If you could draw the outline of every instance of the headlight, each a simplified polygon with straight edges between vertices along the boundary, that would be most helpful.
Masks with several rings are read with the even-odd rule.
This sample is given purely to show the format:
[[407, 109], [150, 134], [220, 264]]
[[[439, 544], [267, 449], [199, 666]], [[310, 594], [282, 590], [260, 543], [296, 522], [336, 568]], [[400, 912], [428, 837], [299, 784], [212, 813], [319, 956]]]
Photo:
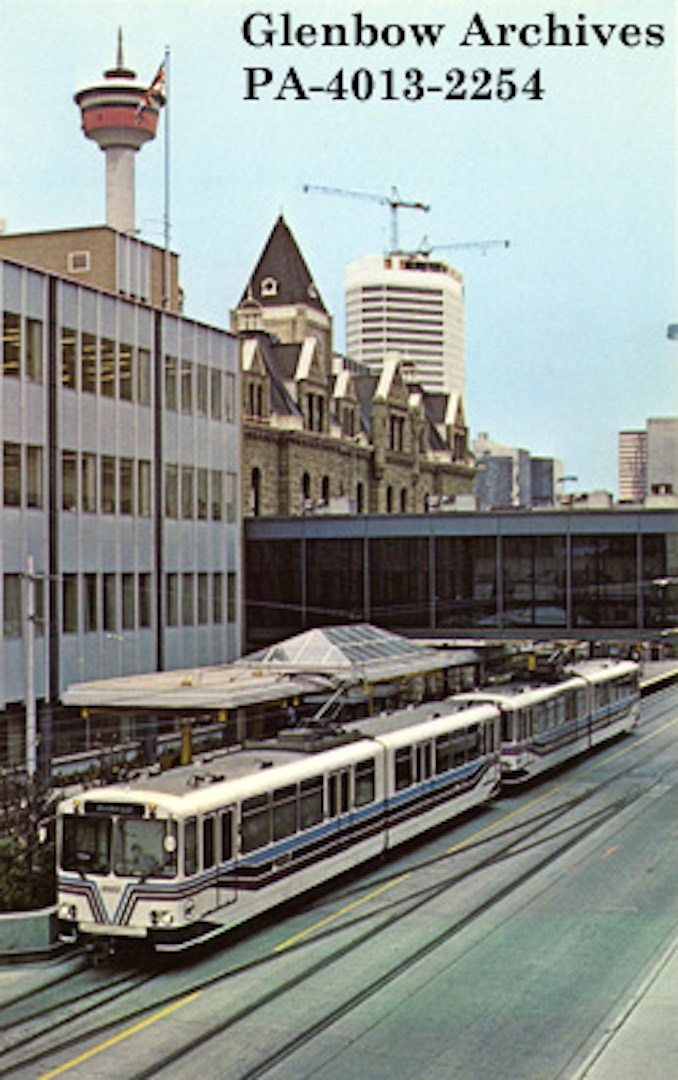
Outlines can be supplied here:
[[65, 920], [75, 921], [77, 917], [77, 909], [75, 904], [62, 903], [59, 907], [58, 912], [59, 917]]

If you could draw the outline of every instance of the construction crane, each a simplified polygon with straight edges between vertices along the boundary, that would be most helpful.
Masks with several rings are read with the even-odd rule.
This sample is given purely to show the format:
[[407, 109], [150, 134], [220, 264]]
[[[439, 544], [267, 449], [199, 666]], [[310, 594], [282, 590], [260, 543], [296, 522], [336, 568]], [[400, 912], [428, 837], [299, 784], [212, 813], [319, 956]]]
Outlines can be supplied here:
[[391, 252], [399, 251], [398, 234], [398, 209], [404, 209], [420, 210], [426, 212], [430, 211], [430, 205], [417, 201], [409, 201], [402, 199], [396, 187], [392, 187], [390, 195], [384, 195], [360, 192], [317, 185], [305, 184], [302, 189], [306, 193], [316, 192], [324, 194], [343, 196], [373, 201], [389, 207], [391, 214]]
[[433, 251], [439, 251], [457, 249], [479, 248], [486, 249], [490, 247], [499, 246], [506, 248], [510, 248], [510, 241], [507, 239], [494, 239], [474, 241], [458, 241], [440, 245], [438, 244], [432, 245], [428, 243], [428, 238], [424, 237], [417, 250], [408, 254], [415, 256], [420, 255], [425, 257], [429, 257]]

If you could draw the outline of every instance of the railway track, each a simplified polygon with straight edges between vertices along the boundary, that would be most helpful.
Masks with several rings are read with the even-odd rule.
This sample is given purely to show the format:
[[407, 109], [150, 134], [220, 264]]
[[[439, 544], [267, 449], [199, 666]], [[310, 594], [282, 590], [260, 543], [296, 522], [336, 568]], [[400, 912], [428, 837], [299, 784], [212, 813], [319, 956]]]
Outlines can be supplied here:
[[[32, 996], [28, 1012], [18, 997], [3, 1014], [3, 1076], [40, 1075], [35, 1071], [44, 1062], [63, 1059], [69, 1052], [140, 1022], [208, 990], [231, 989], [230, 1000], [240, 1003], [220, 1016], [217, 1023], [201, 1025], [197, 1036], [154, 1056], [152, 1067], [142, 1067], [127, 1080], [138, 1080], [172, 1070], [203, 1045], [255, 1022], [270, 1006], [312, 985], [315, 978], [360, 955], [368, 943], [395, 933], [405, 920], [420, 917], [424, 910], [490, 869], [503, 866], [503, 880], [415, 949], [399, 956], [386, 969], [366, 974], [354, 991], [311, 1016], [304, 1010], [302, 1023], [273, 1051], [244, 1066], [239, 1076], [250, 1078], [265, 1075], [376, 995], [394, 985], [398, 980], [506, 900], [517, 894], [530, 878], [556, 865], [563, 855], [596, 834], [623, 812], [633, 813], [662, 781], [662, 776], [642, 777], [643, 769], [658, 761], [663, 751], [662, 735], [675, 723], [675, 709], [664, 690], [645, 703], [643, 721], [637, 735], [596, 752], [586, 763], [590, 776], [620, 753], [624, 764], [600, 778], [587, 781], [586, 789], [544, 806], [551, 790], [567, 789], [554, 774], [540, 783], [533, 808], [522, 817], [511, 811], [494, 827], [488, 826], [444, 853], [411, 862], [404, 876], [398, 858], [389, 860], [387, 872], [370, 880], [370, 890], [381, 898], [367, 910], [356, 907], [350, 918], [320, 929], [310, 937], [302, 935], [281, 953], [271, 951], [244, 963], [233, 963], [202, 978], [192, 977], [193, 967], [183, 969], [180, 987], [166, 991], [167, 976], [161, 971], [122, 975], [106, 985], [72, 994], [68, 1000], [43, 1006]], [[255, 972], [261, 976], [265, 991], [240, 990]], [[440, 867], [442, 861], [450, 868], [433, 882], [417, 880]], [[344, 900], [365, 891], [359, 880], [341, 893]], [[604, 798], [620, 780], [625, 782], [625, 791], [608, 799]], [[148, 1005], [148, 983], [155, 979], [152, 1005]], [[408, 889], [390, 890], [407, 876]], [[629, 785], [629, 759], [638, 778]], [[120, 1009], [121, 995], [127, 1003]]]

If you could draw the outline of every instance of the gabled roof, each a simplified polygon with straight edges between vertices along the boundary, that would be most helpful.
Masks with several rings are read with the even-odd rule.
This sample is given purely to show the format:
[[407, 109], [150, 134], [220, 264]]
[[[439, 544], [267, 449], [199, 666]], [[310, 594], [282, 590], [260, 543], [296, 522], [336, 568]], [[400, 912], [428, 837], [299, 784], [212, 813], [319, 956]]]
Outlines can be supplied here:
[[303, 304], [327, 314], [325, 306], [295, 239], [284, 219], [281, 215], [276, 222], [253, 273], [245, 288], [239, 305], [255, 300], [265, 308]]

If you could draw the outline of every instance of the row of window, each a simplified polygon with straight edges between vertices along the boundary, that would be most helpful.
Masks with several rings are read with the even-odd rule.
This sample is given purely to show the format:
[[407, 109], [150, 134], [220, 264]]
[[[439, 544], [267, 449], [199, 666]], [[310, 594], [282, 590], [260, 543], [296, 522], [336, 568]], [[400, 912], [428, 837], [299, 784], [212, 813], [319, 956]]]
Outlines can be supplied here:
[[168, 627], [203, 625], [212, 622], [218, 625], [224, 622], [224, 606], [227, 623], [235, 623], [237, 615], [236, 574], [232, 572], [226, 573], [184, 573], [172, 572], [165, 575], [165, 622]]
[[229, 421], [234, 421], [236, 417], [236, 380], [234, 374], [183, 358], [167, 354], [164, 359], [164, 405], [167, 410], [217, 419], [224, 417]]
[[[148, 518], [152, 512], [152, 462], [148, 459], [121, 458], [67, 449], [61, 452], [61, 508], [73, 512], [131, 515]], [[165, 513], [168, 518], [176, 518], [235, 522], [237, 515], [237, 473], [230, 471], [169, 464], [165, 466]], [[6, 507], [42, 508], [44, 504], [43, 469], [44, 451], [42, 447], [5, 442], [3, 446], [3, 502]]]
[[41, 382], [43, 377], [43, 323], [35, 319], [7, 311], [3, 314], [2, 339], [2, 370], [4, 375], [11, 378], [19, 378], [24, 377], [30, 381]]
[[93, 394], [99, 393], [102, 397], [117, 398], [150, 406], [152, 394], [152, 371], [150, 350], [84, 331], [80, 332], [71, 327], [61, 327], [61, 384], [65, 388]]
[[237, 515], [237, 474], [231, 471], [223, 472], [222, 470], [172, 464], [166, 464], [165, 469], [165, 516], [170, 519], [223, 520], [225, 511], [225, 520], [230, 523], [235, 522]]
[[[153, 608], [153, 576], [149, 573], [64, 573], [61, 578], [61, 628], [63, 633], [95, 632], [101, 630], [110, 633], [151, 628]], [[165, 580], [166, 624], [171, 627], [232, 623], [237, 619], [236, 573], [167, 573]], [[3, 637], [15, 639], [22, 636], [25, 616], [24, 581], [21, 574], [9, 573], [3, 575]], [[36, 635], [44, 634], [45, 580], [40, 577], [34, 584]]]
[[44, 453], [43, 446], [27, 445], [11, 442], [3, 442], [3, 502], [6, 507], [42, 508], [44, 504], [44, 469], [43, 465]]
[[[355, 809], [371, 804], [376, 798], [375, 761], [368, 759], [326, 777], [319, 775], [243, 800], [241, 810], [239, 850], [243, 855], [255, 851]], [[468, 729], [446, 734], [433, 740], [396, 750], [394, 761], [394, 787], [399, 791], [437, 775], [441, 775], [496, 749], [493, 728], [474, 725]], [[202, 857], [200, 861], [198, 846], [198, 822], [193, 817], [184, 824], [185, 845], [184, 870], [187, 875], [211, 868], [219, 861], [230, 861], [234, 849], [233, 816], [231, 809], [207, 815], [200, 822]]]
[[[149, 628], [152, 624], [153, 598], [153, 576], [149, 573], [111, 573], [64, 574], [62, 578], [62, 632], [67, 633], [104, 631], [111, 633]], [[225, 621], [234, 622], [236, 613], [236, 575], [232, 573], [168, 573], [165, 578], [166, 622], [167, 626], [221, 625]]]
[[[122, 342], [70, 327], [63, 327], [61, 331], [61, 381], [62, 387], [150, 406], [152, 399], [152, 359], [150, 349]], [[217, 420], [224, 418], [232, 423], [236, 418], [236, 375], [189, 359], [166, 355], [164, 359], [164, 403], [167, 410]]]

